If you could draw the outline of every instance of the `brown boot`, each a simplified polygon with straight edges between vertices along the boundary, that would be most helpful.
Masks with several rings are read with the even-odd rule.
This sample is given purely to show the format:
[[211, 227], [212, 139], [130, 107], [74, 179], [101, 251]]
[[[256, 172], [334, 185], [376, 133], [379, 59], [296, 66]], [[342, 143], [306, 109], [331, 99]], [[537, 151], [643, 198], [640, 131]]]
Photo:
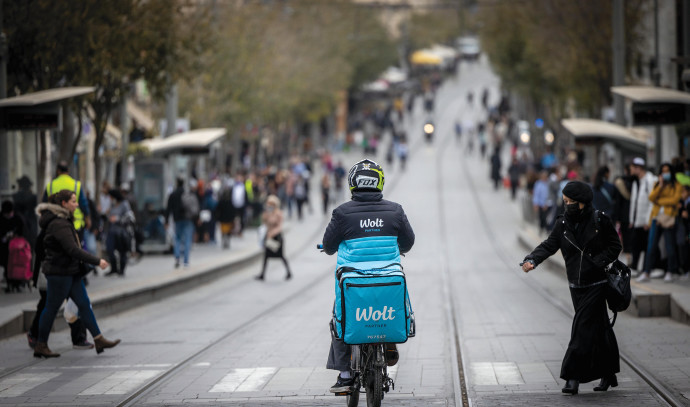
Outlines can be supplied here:
[[47, 343], [37, 342], [34, 349], [34, 357], [41, 358], [49, 358], [58, 357], [61, 355], [58, 353], [54, 353], [48, 348]]
[[120, 339], [116, 339], [115, 341], [110, 341], [105, 338], [104, 338], [102, 334], [100, 334], [96, 337], [94, 337], [94, 342], [97, 353], [98, 354], [102, 353], [104, 349], [108, 348], [112, 348], [116, 346], [116, 345], [120, 343]]

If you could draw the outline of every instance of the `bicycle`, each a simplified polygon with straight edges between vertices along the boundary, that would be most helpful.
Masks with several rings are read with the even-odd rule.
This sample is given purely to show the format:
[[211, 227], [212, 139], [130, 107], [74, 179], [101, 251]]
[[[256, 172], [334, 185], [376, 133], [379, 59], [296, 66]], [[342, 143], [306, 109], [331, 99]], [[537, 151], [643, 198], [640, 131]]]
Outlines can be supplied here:
[[[385, 394], [396, 387], [394, 381], [388, 374], [388, 364], [385, 356], [387, 343], [379, 342], [381, 343], [372, 343], [350, 344], [351, 350], [351, 369], [354, 375], [354, 383], [351, 390], [347, 392], [335, 393], [336, 396], [345, 396], [347, 407], [357, 407], [361, 391], [363, 388], [366, 398], [368, 407], [380, 407]], [[415, 336], [415, 325], [413, 319], [410, 326], [409, 337]], [[333, 337], [338, 337], [332, 320], [329, 326]], [[320, 243], [316, 248], [323, 251], [323, 247]]]

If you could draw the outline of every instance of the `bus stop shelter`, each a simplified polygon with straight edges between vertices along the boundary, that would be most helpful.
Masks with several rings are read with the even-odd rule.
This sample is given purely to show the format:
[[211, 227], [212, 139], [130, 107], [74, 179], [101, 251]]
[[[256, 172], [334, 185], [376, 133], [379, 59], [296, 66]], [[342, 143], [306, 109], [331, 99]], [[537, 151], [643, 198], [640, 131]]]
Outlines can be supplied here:
[[585, 118], [562, 119], [561, 124], [575, 138], [575, 146], [584, 152], [583, 172], [587, 175], [593, 175], [600, 166], [608, 165], [613, 175], [618, 174], [625, 163], [630, 161], [635, 157], [644, 157], [650, 134], [645, 130], [638, 128], [629, 128], [605, 121]]

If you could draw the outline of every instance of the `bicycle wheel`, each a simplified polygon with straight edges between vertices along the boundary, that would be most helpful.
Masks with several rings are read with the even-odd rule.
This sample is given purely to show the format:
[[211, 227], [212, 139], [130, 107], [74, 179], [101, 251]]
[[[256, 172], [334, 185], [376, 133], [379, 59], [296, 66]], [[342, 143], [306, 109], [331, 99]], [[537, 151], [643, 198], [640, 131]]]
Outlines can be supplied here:
[[350, 394], [346, 396], [346, 401], [347, 407], [356, 407], [358, 406], [360, 391], [359, 392], [359, 387], [355, 387], [355, 388]]
[[369, 370], [366, 390], [367, 406], [370, 407], [380, 407], [383, 396], [383, 373], [381, 368], [377, 367], [374, 367]]

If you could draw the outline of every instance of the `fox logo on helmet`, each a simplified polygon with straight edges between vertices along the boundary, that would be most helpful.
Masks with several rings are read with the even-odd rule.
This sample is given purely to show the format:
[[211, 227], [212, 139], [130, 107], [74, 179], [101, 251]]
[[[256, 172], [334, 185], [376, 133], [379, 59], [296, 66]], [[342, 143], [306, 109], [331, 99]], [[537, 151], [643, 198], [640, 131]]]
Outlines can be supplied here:
[[384, 183], [384, 176], [383, 169], [376, 162], [366, 159], [355, 163], [350, 170], [348, 176], [348, 182], [350, 190], [375, 190], [382, 191]]

